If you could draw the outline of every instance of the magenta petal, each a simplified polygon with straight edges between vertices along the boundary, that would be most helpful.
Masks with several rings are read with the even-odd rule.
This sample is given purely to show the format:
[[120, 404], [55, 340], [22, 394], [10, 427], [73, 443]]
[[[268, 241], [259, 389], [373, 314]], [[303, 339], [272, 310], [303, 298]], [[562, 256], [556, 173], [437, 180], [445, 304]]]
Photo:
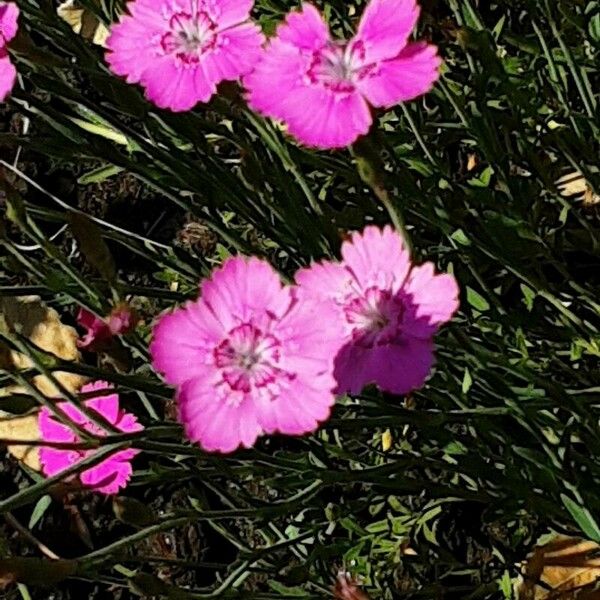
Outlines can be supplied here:
[[[243, 78], [244, 85], [248, 92], [247, 97], [250, 107], [263, 115], [282, 120], [286, 119], [288, 102], [290, 96], [301, 83], [310, 61], [310, 55], [300, 53], [296, 47], [275, 38], [269, 44], [263, 52], [253, 71]], [[273, 93], [273, 86], [278, 88], [278, 94]]]
[[337, 354], [335, 360], [334, 375], [337, 385], [335, 390], [337, 394], [342, 394], [346, 393], [355, 394], [359, 394], [362, 390], [370, 381], [367, 374], [369, 354], [368, 356], [368, 349], [348, 343]]
[[130, 462], [120, 462], [116, 455], [81, 473], [80, 479], [83, 484], [97, 492], [109, 495], [116, 494], [121, 489], [126, 487], [132, 473], [132, 468]]
[[47, 407], [41, 407], [38, 420], [42, 439], [50, 441], [72, 443], [76, 441], [77, 437], [69, 427], [61, 422]]
[[291, 295], [289, 289], [284, 288], [278, 275], [267, 262], [254, 258], [235, 257], [227, 260], [221, 268], [215, 271], [210, 279], [203, 282], [201, 288], [201, 298], [210, 308], [225, 329], [229, 329], [236, 325], [236, 320], [231, 316], [235, 315], [237, 320], [245, 321], [257, 313], [269, 312], [276, 316], [280, 316], [286, 313], [291, 303]]
[[365, 371], [365, 383], [375, 383], [381, 390], [395, 394], [405, 394], [422, 386], [430, 372], [434, 362], [434, 349], [432, 340], [421, 340], [413, 338], [406, 338], [401, 340], [399, 344], [393, 344], [374, 347], [369, 353]]
[[362, 16], [357, 33], [351, 44], [363, 43], [365, 54], [364, 63], [368, 64], [395, 57], [404, 47], [418, 20], [420, 9], [415, 0], [371, 0], [367, 6]]
[[79, 326], [87, 330], [84, 336], [76, 342], [78, 347], [84, 349], [95, 350], [105, 342], [111, 338], [113, 334], [108, 324], [86, 309], [81, 307], [78, 312], [76, 319]]
[[81, 460], [81, 454], [74, 450], [64, 450], [48, 447], [40, 447], [40, 460], [43, 472], [48, 477], [52, 477], [64, 471]]
[[282, 41], [304, 50], [316, 50], [323, 47], [329, 41], [329, 34], [328, 27], [317, 8], [308, 3], [303, 3], [301, 11], [289, 12], [284, 24], [280, 25], [277, 30], [277, 37]]
[[0, 48], [0, 102], [4, 101], [13, 89], [17, 76], [17, 72], [9, 57], [4, 49]]
[[145, 88], [147, 98], [160, 108], [169, 109], [174, 112], [183, 112], [191, 109], [199, 102], [207, 102], [216, 90], [216, 82], [208, 80], [202, 68], [196, 65], [185, 68], [180, 67], [171, 56], [167, 56], [157, 59], [152, 67], [145, 70], [140, 81]]
[[[161, 17], [152, 12], [153, 18], [149, 18], [145, 21], [128, 15], [123, 16], [120, 22], [112, 26], [106, 43], [107, 51], [105, 58], [110, 68], [115, 74], [126, 77], [127, 83], [138, 83], [147, 69], [152, 68], [158, 56], [153, 40], [162, 33], [157, 23]], [[139, 5], [139, 2], [130, 4], [130, 7]]]
[[[115, 392], [110, 394], [102, 395], [86, 400], [85, 403], [86, 407], [92, 409], [111, 423], [115, 424], [117, 420], [119, 412], [119, 397]], [[81, 388], [80, 393], [88, 393], [98, 391], [104, 393], [113, 387], [105, 381], [97, 381], [86, 385]]]
[[301, 269], [295, 273], [295, 280], [301, 289], [305, 291], [313, 297], [321, 299], [345, 296], [351, 288], [353, 278], [351, 273], [340, 264], [329, 261], [324, 261], [320, 263], [314, 263], [309, 267]]
[[456, 279], [450, 274], [435, 274], [433, 263], [426, 263], [417, 267], [413, 268], [407, 282], [404, 292], [408, 306], [403, 325], [403, 329], [409, 335], [422, 338], [431, 337], [440, 325], [449, 321], [457, 310], [459, 306], [459, 289]]
[[220, 29], [224, 29], [236, 24], [240, 23], [248, 19], [255, 0], [213, 0], [205, 4], [208, 11], [213, 20], [219, 23]]
[[285, 363], [306, 358], [317, 358], [324, 361], [319, 370], [325, 371], [330, 367], [329, 363], [340, 344], [340, 339], [343, 335], [343, 325], [339, 318], [339, 309], [334, 303], [320, 300], [307, 294], [302, 290], [294, 290], [294, 305], [281, 321], [279, 327], [279, 338], [284, 344], [286, 351], [283, 359]]
[[[143, 430], [143, 426], [139, 423], [136, 416], [130, 413], [125, 413], [124, 411], [120, 411], [117, 420], [115, 421], [115, 425], [120, 431], [129, 433]], [[131, 453], [132, 452], [137, 453], [137, 450], [126, 450], [125, 452]]]
[[15, 3], [11, 2], [6, 3], [0, 2], [0, 49], [15, 37], [18, 30], [18, 26], [19, 8]]
[[350, 145], [360, 136], [365, 134], [369, 131], [372, 121], [370, 110], [364, 98], [357, 92], [352, 92], [345, 94], [340, 94], [324, 88], [307, 86], [296, 88], [285, 100], [285, 120], [288, 126], [289, 133], [307, 146], [325, 149], [341, 148]]
[[183, 384], [178, 395], [180, 420], [184, 424], [187, 436], [193, 441], [197, 442], [207, 451], [214, 451], [224, 453], [232, 452], [241, 446], [249, 448], [253, 446], [258, 436], [263, 432], [257, 421], [255, 408], [250, 398], [241, 398], [239, 402], [230, 401], [226, 398], [220, 398], [215, 393], [214, 386], [207, 386], [205, 381], [201, 379], [193, 379]]
[[395, 294], [400, 290], [410, 269], [410, 255], [400, 234], [389, 226], [381, 229], [375, 226], [366, 226], [362, 233], [357, 232], [353, 233], [350, 241], [344, 242], [341, 252], [344, 260], [344, 266], [349, 269], [363, 290], [373, 286], [388, 289]]
[[262, 45], [265, 39], [258, 26], [252, 23], [244, 23], [228, 29], [218, 34], [219, 44], [215, 52], [208, 53], [202, 63], [202, 69], [208, 82], [213, 85], [225, 80], [234, 80], [251, 71], [258, 61], [262, 53]]
[[154, 328], [150, 351], [154, 368], [163, 373], [167, 382], [176, 385], [181, 383], [204, 372], [209, 358], [209, 349], [215, 342], [221, 338], [224, 332], [210, 311], [200, 303], [188, 303], [187, 305], [161, 317]]
[[319, 381], [314, 381], [310, 384], [306, 382], [295, 381], [290, 383], [284, 394], [276, 401], [265, 404], [260, 411], [259, 420], [266, 433], [280, 433], [290, 435], [301, 435], [315, 431], [320, 423], [327, 419], [335, 402], [335, 397], [330, 388], [315, 387]]
[[421, 42], [408, 44], [396, 58], [382, 62], [374, 68], [358, 82], [359, 88], [372, 105], [378, 107], [391, 107], [403, 101], [411, 100], [430, 91], [439, 77], [439, 69], [442, 61], [437, 53], [437, 47]]
[[78, 313], [76, 317], [77, 324], [85, 329], [89, 329], [96, 330], [105, 325], [104, 321], [96, 316], [95, 314], [88, 310], [80, 306]]

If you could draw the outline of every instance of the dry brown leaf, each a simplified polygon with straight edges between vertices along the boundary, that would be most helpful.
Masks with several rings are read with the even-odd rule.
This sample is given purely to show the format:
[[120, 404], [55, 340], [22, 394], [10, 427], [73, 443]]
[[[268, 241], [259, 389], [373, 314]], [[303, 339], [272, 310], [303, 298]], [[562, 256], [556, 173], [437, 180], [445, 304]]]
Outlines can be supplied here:
[[519, 587], [517, 596], [519, 600], [600, 600], [600, 590], [595, 590], [593, 584], [600, 579], [600, 546], [594, 542], [586, 540], [564, 536], [557, 536], [548, 543], [534, 548], [524, 565], [523, 572], [523, 581]]
[[57, 11], [58, 16], [71, 26], [72, 30], [86, 39], [99, 46], [104, 46], [110, 33], [106, 26], [89, 10], [80, 5], [76, 0], [68, 0], [58, 6]]
[[585, 207], [593, 206], [600, 203], [600, 195], [595, 193], [591, 186], [580, 171], [573, 171], [559, 178], [555, 183], [560, 194], [564, 197], [576, 200], [581, 200]]
[[473, 153], [468, 154], [467, 167], [467, 171], [469, 172], [473, 170], [478, 166], [479, 162], [477, 155]]
[[[64, 325], [55, 310], [48, 307], [37, 297], [10, 297], [0, 298], [0, 319], [10, 331], [17, 331], [41, 349], [67, 361], [79, 361], [80, 355], [77, 346], [77, 333], [74, 328]], [[33, 366], [31, 359], [23, 354], [13, 350], [0, 342], [0, 369], [8, 370], [25, 369]], [[79, 375], [63, 372], [55, 372], [54, 376], [69, 392], [77, 392], [87, 379]], [[32, 381], [39, 391], [46, 396], [57, 396], [59, 393], [55, 385], [44, 375], [37, 375]], [[0, 389], [0, 397], [17, 393], [26, 393], [25, 388], [15, 385]]]
[[[0, 439], [5, 440], [40, 440], [40, 434], [37, 413], [29, 415], [16, 417], [0, 417]], [[37, 472], [41, 472], [41, 466], [39, 456], [39, 448], [35, 446], [17, 445], [7, 445], [7, 449], [10, 454], [29, 467]]]

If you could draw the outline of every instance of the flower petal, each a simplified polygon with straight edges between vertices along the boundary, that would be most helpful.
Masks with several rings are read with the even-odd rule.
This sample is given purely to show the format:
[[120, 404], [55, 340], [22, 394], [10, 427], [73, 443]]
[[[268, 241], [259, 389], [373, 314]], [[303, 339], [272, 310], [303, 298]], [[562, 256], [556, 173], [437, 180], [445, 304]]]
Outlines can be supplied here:
[[258, 26], [252, 23], [244, 23], [217, 34], [218, 43], [214, 51], [206, 54], [202, 61], [202, 67], [207, 81], [216, 84], [224, 80], [234, 80], [249, 72], [254, 68], [262, 53], [262, 45], [265, 39]]
[[314, 263], [309, 267], [303, 268], [296, 272], [295, 279], [300, 288], [314, 298], [322, 299], [340, 297], [344, 297], [350, 289], [353, 279], [352, 274], [340, 264], [329, 261], [325, 261], [318, 263]]
[[[127, 83], [139, 83], [145, 71], [152, 68], [158, 57], [154, 38], [163, 31], [156, 23], [156, 19], [161, 17], [152, 11], [149, 17], [139, 2], [129, 4], [130, 9], [137, 6], [136, 18], [128, 15], [123, 16], [120, 22], [112, 26], [106, 44], [107, 50], [105, 58], [112, 72], [117, 75], [126, 77]], [[139, 15], [146, 15], [146, 18], [142, 20]]]
[[209, 0], [203, 3], [212, 19], [218, 24], [219, 30], [241, 23], [249, 18], [251, 10], [255, 0]]
[[[309, 56], [301, 54], [296, 47], [275, 38], [263, 52], [253, 71], [243, 78], [243, 83], [248, 92], [247, 99], [251, 108], [264, 115], [277, 119], [284, 120], [287, 114], [286, 108], [288, 104], [286, 100], [290, 95], [300, 84], [304, 75], [309, 67]], [[272, 92], [275, 86], [278, 91], [277, 95]]]
[[230, 330], [241, 322], [245, 322], [262, 314], [270, 314], [279, 317], [286, 313], [292, 301], [290, 290], [283, 287], [280, 277], [272, 267], [267, 262], [254, 258], [235, 257], [227, 260], [222, 267], [214, 272], [209, 280], [205, 280], [201, 286], [201, 298], [210, 308], [226, 330]]
[[337, 93], [331, 90], [307, 85], [302, 87], [298, 87], [285, 98], [284, 119], [288, 126], [289, 133], [307, 146], [325, 149], [341, 148], [352, 144], [358, 137], [367, 133], [372, 123], [372, 118], [368, 104], [357, 91], [345, 94]]
[[335, 397], [331, 390], [321, 388], [315, 380], [310, 384], [307, 380], [294, 379], [277, 400], [264, 404], [260, 412], [259, 420], [266, 433], [280, 433], [290, 435], [302, 435], [316, 430], [321, 422], [325, 421], [329, 416], [332, 407], [335, 403]]
[[227, 398], [221, 397], [215, 393], [215, 387], [208, 384], [203, 378], [195, 378], [183, 384], [178, 394], [179, 418], [183, 424], [187, 435], [190, 440], [197, 442], [207, 451], [215, 451], [223, 453], [229, 453], [241, 446], [249, 448], [253, 446], [262, 430], [257, 420], [255, 408], [250, 398], [243, 398], [239, 403]]
[[2, 48], [6, 43], [10, 41], [16, 36], [18, 29], [19, 8], [16, 4], [12, 2], [0, 3], [0, 48]]
[[369, 350], [363, 347], [353, 344], [349, 342], [339, 350], [335, 358], [334, 375], [337, 385], [335, 392], [338, 394], [348, 393], [353, 394], [359, 394], [366, 384], [370, 383], [369, 377], [367, 373], [369, 356], [368, 354]]
[[40, 460], [43, 472], [48, 477], [52, 477], [62, 472], [78, 462], [81, 458], [81, 454], [74, 450], [65, 450], [57, 448], [47, 447], [40, 447]]
[[[144, 428], [138, 421], [136, 416], [130, 413], [126, 413], [122, 411], [120, 411], [119, 415], [114, 425], [122, 432], [130, 433], [140, 431], [144, 429]], [[130, 450], [122, 451], [129, 454], [133, 451], [138, 452], [137, 450], [129, 449]]]
[[403, 292], [406, 296], [407, 308], [403, 321], [403, 330], [409, 335], [421, 338], [431, 337], [442, 324], [450, 320], [459, 307], [459, 289], [456, 279], [450, 274], [435, 274], [433, 263], [426, 263], [412, 269]]
[[178, 385], [189, 379], [204, 373], [209, 362], [209, 354], [217, 341], [221, 339], [224, 334], [224, 330], [213, 314], [203, 302], [190, 302], [185, 306], [161, 317], [154, 328], [150, 351], [154, 368], [163, 374], [169, 384]]
[[126, 486], [132, 474], [132, 467], [130, 462], [122, 462], [117, 459], [115, 455], [95, 466], [80, 473], [80, 480], [84, 485], [93, 489], [94, 491], [108, 495], [113, 495]]
[[316, 7], [308, 3], [304, 3], [300, 11], [293, 11], [288, 14], [284, 23], [279, 26], [277, 30], [277, 37], [283, 42], [304, 50], [316, 50], [323, 47], [329, 40], [329, 31], [328, 27], [320, 13]]
[[374, 383], [382, 390], [394, 394], [405, 394], [422, 386], [428, 375], [434, 362], [434, 349], [432, 340], [421, 340], [414, 338], [405, 338], [398, 344], [375, 346], [369, 351], [364, 369], [365, 384]]
[[117, 420], [119, 412], [119, 397], [117, 393], [105, 394], [105, 391], [113, 388], [110, 384], [104, 381], [96, 381], [83, 386], [80, 391], [82, 393], [88, 393], [98, 391], [104, 393], [105, 395], [100, 394], [96, 397], [85, 400], [84, 403], [86, 407], [92, 409], [111, 423], [115, 424]]
[[14, 86], [17, 76], [17, 72], [8, 55], [5, 50], [0, 48], [0, 102], [2, 102], [8, 97]]
[[371, 70], [368, 66], [365, 70], [365, 74], [357, 83], [360, 90], [372, 105], [378, 107], [391, 107], [403, 101], [411, 100], [430, 91], [439, 77], [439, 68], [442, 62], [437, 53], [437, 47], [422, 42], [408, 44], [396, 58], [382, 62]]
[[420, 9], [415, 0], [371, 0], [363, 13], [356, 36], [350, 43], [355, 45], [361, 42], [365, 52], [364, 65], [395, 57], [404, 48], [411, 33], [415, 27], [419, 17]]
[[165, 56], [155, 60], [152, 66], [145, 69], [140, 80], [146, 91], [147, 98], [157, 106], [161, 108], [169, 109], [174, 112], [183, 112], [191, 109], [199, 102], [207, 102], [216, 91], [216, 82], [208, 80], [204, 71], [199, 64], [186, 68], [179, 63], [174, 56]]
[[389, 226], [381, 229], [375, 226], [367, 226], [362, 233], [357, 232], [353, 233], [350, 241], [344, 242], [341, 250], [344, 266], [351, 271], [357, 283], [365, 290], [372, 286], [376, 286], [382, 289], [389, 289], [393, 294], [399, 291], [410, 269], [410, 255], [400, 234]]
[[40, 432], [42, 439], [46, 441], [56, 442], [75, 443], [78, 439], [77, 435], [66, 425], [62, 423], [47, 407], [42, 407], [39, 414], [39, 420]]

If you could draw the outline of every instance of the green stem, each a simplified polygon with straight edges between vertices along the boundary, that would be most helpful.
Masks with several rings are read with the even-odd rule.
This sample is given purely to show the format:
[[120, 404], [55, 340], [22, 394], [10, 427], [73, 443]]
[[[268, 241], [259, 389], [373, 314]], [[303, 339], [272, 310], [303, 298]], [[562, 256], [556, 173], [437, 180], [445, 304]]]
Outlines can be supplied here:
[[357, 141], [351, 149], [351, 151], [356, 161], [357, 170], [362, 180], [374, 193], [377, 198], [385, 208], [395, 228], [403, 237], [407, 248], [411, 253], [412, 247], [410, 237], [406, 228], [405, 221], [401, 212], [395, 205], [385, 185], [385, 169], [378, 151], [373, 141], [369, 136], [365, 136]]

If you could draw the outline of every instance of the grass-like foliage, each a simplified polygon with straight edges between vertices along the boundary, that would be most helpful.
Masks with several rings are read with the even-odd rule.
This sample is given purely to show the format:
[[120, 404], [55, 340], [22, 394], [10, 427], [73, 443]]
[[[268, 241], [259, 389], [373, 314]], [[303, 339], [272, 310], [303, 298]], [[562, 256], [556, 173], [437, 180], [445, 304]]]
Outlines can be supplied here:
[[[128, 300], [143, 323], [107, 351], [85, 353], [82, 363], [64, 363], [32, 345], [25, 334], [0, 324], [1, 343], [30, 356], [30, 369], [0, 371], [3, 389], [18, 383], [28, 395], [7, 393], [0, 400], [4, 413], [23, 414], [49, 399], [28, 381], [33, 374], [69, 371], [116, 385], [122, 405], [146, 426], [142, 433], [109, 435], [71, 471], [47, 480], [7, 455], [0, 474], [0, 554], [44, 558], [37, 563], [1, 562], [0, 582], [21, 581], [4, 592], [7, 598], [98, 598], [163, 597], [326, 598], [338, 568], [348, 569], [376, 598], [512, 598], [511, 581], [536, 538], [551, 529], [600, 540], [600, 215], [592, 189], [599, 189], [600, 3], [594, 0], [423, 0], [418, 37], [437, 44], [445, 62], [440, 80], [427, 96], [383, 113], [369, 135], [351, 149], [327, 152], [305, 149], [287, 137], [281, 127], [247, 109], [236, 83], [223, 84], [210, 103], [179, 115], [154, 108], [135, 87], [109, 73], [101, 49], [58, 17], [53, 0], [20, 0], [20, 33], [10, 49], [20, 77], [7, 103], [0, 106], [0, 296], [39, 295], [71, 325], [80, 306], [105, 316], [118, 301]], [[430, 259], [460, 282], [461, 310], [436, 338], [438, 364], [424, 387], [403, 399], [368, 388], [361, 395], [339, 398], [331, 418], [312, 437], [261, 437], [255, 448], [224, 455], [207, 453], [186, 441], [175, 418], [173, 392], [151, 368], [148, 347], [152, 323], [162, 311], [197, 295], [199, 281], [232, 253], [263, 256], [287, 278], [316, 259], [336, 257], [347, 231], [404, 220], [417, 263]], [[65, 490], [58, 482], [132, 443], [139, 451], [130, 485], [115, 502], [90, 492]], [[339, 37], [351, 35], [364, 4], [352, 1], [317, 2]], [[291, 0], [258, 0], [253, 13], [268, 35], [296, 3]], [[113, 0], [80, 0], [92, 21], [114, 22], [122, 8]], [[576, 171], [588, 182], [584, 199], [563, 196], [555, 180]], [[62, 389], [62, 400], [78, 401]]]

